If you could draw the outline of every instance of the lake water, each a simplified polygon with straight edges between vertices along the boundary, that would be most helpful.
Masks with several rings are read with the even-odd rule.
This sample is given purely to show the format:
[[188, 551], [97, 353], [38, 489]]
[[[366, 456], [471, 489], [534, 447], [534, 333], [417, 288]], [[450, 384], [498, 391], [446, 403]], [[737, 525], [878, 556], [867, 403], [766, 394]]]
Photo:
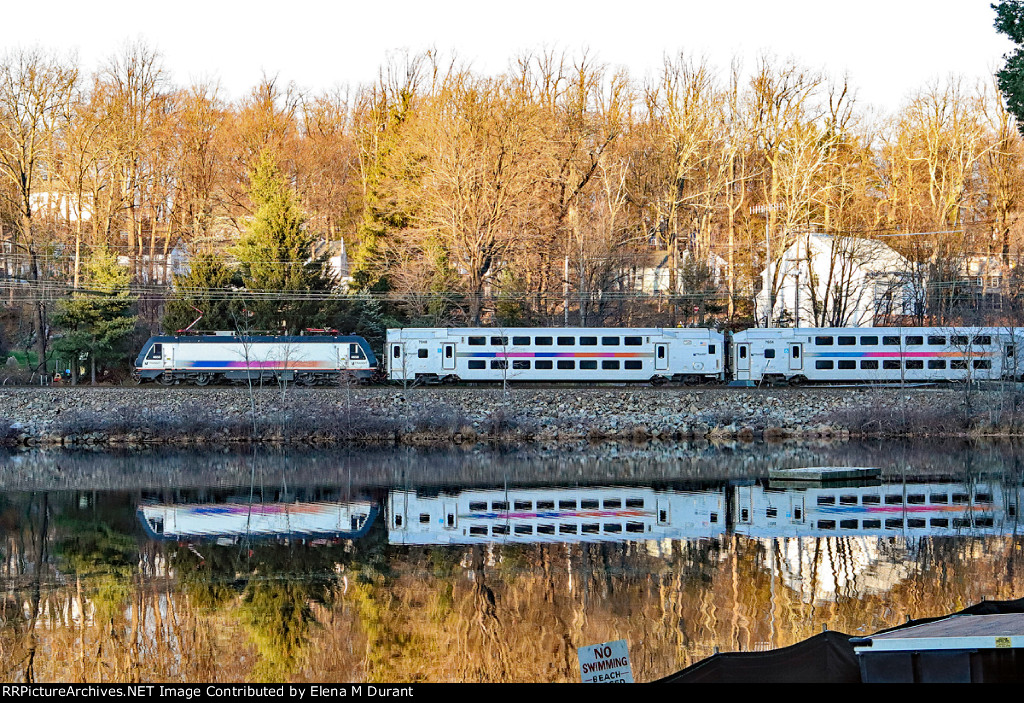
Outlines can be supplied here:
[[[481, 446], [447, 451], [414, 449], [76, 452], [41, 451], [0, 455], [0, 580], [0, 679], [47, 681], [579, 681], [576, 648], [617, 639], [627, 640], [636, 681], [653, 681], [720, 651], [748, 651], [787, 646], [828, 628], [859, 636], [915, 618], [948, 613], [984, 599], [1010, 599], [1024, 595], [1020, 517], [1023, 468], [1014, 444], [699, 444], [597, 445], [500, 450]], [[881, 481], [810, 487], [767, 480], [768, 468], [824, 465], [879, 466]]]

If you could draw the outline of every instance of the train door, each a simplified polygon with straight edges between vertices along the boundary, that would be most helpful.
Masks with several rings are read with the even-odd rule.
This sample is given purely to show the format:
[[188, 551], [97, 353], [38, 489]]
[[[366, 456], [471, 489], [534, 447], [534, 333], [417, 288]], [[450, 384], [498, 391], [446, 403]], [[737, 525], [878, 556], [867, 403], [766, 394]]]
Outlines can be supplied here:
[[1012, 342], [1004, 344], [1003, 376], [1015, 379], [1018, 377], [1017, 361], [1015, 353], [1015, 344]]
[[389, 366], [392, 379], [400, 379], [404, 378], [405, 364], [405, 354], [403, 344], [399, 343], [392, 343], [389, 356]]
[[169, 344], [165, 344], [164, 347], [163, 360], [165, 369], [174, 369], [174, 345]]
[[795, 492], [790, 494], [790, 518], [792, 523], [797, 524], [803, 524], [805, 521], [804, 506], [804, 494]]
[[738, 372], [745, 372], [749, 373], [750, 369], [750, 345], [746, 343], [736, 345], [736, 368]]
[[448, 530], [455, 530], [457, 527], [457, 508], [456, 501], [443, 501], [443, 512], [442, 517], [444, 524], [444, 528]]
[[668, 344], [656, 344], [655, 359], [655, 370], [662, 371], [668, 369]]
[[656, 502], [657, 514], [657, 524], [660, 526], [669, 525], [671, 518], [671, 514], [670, 503], [668, 499], [659, 497]]
[[442, 363], [442, 370], [455, 370], [456, 355], [455, 354], [455, 344], [449, 343], [443, 344]]
[[795, 371], [798, 370], [802, 370], [802, 344], [795, 343], [790, 345], [789, 366], [789, 370]]

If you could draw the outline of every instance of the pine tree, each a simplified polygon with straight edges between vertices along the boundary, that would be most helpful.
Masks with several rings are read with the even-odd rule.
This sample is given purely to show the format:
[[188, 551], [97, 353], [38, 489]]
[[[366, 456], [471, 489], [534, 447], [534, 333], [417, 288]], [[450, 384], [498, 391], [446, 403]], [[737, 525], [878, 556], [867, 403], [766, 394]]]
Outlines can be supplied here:
[[1005, 55], [1003, 68], [996, 72], [999, 88], [1005, 99], [1007, 111], [1017, 119], [1019, 129], [1024, 130], [1024, 0], [1003, 0], [990, 6], [996, 11], [995, 28], [1016, 44], [1017, 48], [1012, 52]]
[[321, 301], [314, 294], [331, 290], [335, 284], [327, 271], [328, 254], [315, 256], [315, 238], [305, 229], [305, 218], [295, 196], [270, 153], [265, 150], [250, 175], [250, 196], [255, 207], [255, 214], [248, 224], [245, 233], [233, 251], [239, 261], [242, 281], [246, 289], [255, 294], [246, 304], [251, 326], [256, 329], [293, 334], [312, 324], [321, 307]]
[[138, 319], [133, 313], [136, 300], [130, 290], [130, 272], [118, 264], [116, 256], [105, 249], [97, 249], [86, 263], [83, 278], [83, 289], [75, 293], [72, 298], [59, 302], [52, 321], [65, 332], [53, 345], [57, 353], [72, 360], [71, 366], [76, 383], [79, 363], [84, 355], [89, 364], [92, 384], [96, 384], [97, 368], [126, 361], [127, 347]]
[[174, 277], [174, 297], [167, 302], [162, 324], [166, 333], [173, 333], [189, 326], [198, 316], [198, 309], [204, 316], [197, 324], [196, 330], [234, 330], [242, 308], [241, 300], [236, 297], [235, 289], [242, 285], [240, 276], [226, 262], [223, 256], [208, 252], [196, 254], [189, 263], [188, 275]]

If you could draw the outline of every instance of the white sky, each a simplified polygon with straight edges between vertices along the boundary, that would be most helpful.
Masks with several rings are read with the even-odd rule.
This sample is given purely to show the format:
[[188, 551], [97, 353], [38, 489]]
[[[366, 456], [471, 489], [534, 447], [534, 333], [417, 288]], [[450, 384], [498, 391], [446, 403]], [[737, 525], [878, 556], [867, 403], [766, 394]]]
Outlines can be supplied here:
[[685, 52], [706, 57], [724, 72], [734, 54], [744, 57], [747, 68], [762, 50], [794, 59], [811, 68], [823, 68], [837, 76], [846, 70], [861, 100], [894, 112], [909, 93], [953, 72], [969, 79], [987, 79], [1013, 45], [994, 31], [990, 0], [860, 0], [840, 3], [827, 0], [615, 0], [510, 0], [388, 0], [356, 3], [339, 0], [173, 0], [161, 3], [141, 0], [53, 0], [43, 3], [4, 3], [1, 13], [6, 51], [13, 36], [21, 44], [76, 51], [85, 70], [91, 71], [127, 41], [142, 38], [161, 52], [174, 81], [180, 84], [203, 78], [218, 78], [227, 98], [240, 97], [266, 73], [316, 91], [373, 80], [389, 52], [397, 49], [454, 51], [481, 72], [500, 72], [513, 56], [525, 50], [548, 47], [574, 52], [586, 47], [607, 65], [627, 67], [635, 79], [656, 73], [665, 53]]

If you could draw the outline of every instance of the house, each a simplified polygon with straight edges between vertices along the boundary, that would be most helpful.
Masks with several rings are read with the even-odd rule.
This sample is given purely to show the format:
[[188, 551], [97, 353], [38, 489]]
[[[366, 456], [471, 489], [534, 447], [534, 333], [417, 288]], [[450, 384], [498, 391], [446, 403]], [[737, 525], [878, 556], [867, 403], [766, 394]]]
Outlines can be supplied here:
[[924, 287], [920, 269], [879, 240], [809, 233], [799, 235], [760, 276], [760, 291], [755, 297], [755, 316], [760, 324], [822, 327], [871, 326], [891, 316], [910, 316], [920, 313], [924, 298]]
[[[709, 253], [704, 261], [699, 261], [689, 249], [680, 252], [676, 275], [676, 294], [695, 293], [717, 290], [728, 280], [728, 262], [723, 258], [713, 253]], [[651, 295], [663, 295], [672, 293], [672, 259], [670, 250], [656, 250], [642, 257], [628, 272], [628, 279], [633, 290]]]

